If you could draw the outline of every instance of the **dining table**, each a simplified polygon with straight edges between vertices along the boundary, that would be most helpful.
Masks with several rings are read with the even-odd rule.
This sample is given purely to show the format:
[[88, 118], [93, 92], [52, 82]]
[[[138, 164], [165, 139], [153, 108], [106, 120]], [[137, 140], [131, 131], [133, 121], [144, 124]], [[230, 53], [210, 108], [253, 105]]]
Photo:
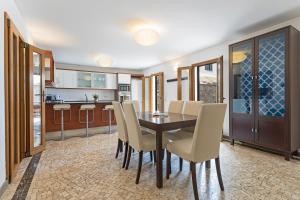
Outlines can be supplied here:
[[177, 113], [164, 113], [154, 114], [151, 112], [138, 112], [137, 114], [140, 126], [150, 129], [154, 131], [155, 131], [156, 137], [156, 185], [159, 189], [163, 187], [163, 152], [164, 154], [162, 142], [163, 144], [163, 134], [167, 131], [169, 131], [183, 128], [195, 126], [197, 120], [197, 116], [183, 114]]

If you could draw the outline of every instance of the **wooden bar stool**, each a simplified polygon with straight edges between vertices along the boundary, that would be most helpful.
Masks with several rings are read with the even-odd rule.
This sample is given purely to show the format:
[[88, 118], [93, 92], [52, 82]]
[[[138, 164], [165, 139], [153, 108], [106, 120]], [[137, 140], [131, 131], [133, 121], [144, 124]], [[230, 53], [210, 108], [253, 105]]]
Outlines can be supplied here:
[[[60, 124], [61, 126], [61, 140], [64, 140], [64, 111], [70, 110], [71, 107], [70, 104], [56, 104], [53, 106], [54, 112], [54, 123], [55, 121], [55, 111], [60, 111], [61, 113], [61, 121], [60, 123], [56, 123], [56, 124]], [[71, 119], [71, 111], [70, 113], [70, 121]]]
[[[82, 105], [81, 105], [79, 113], [79, 122], [81, 123], [85, 123], [86, 125], [86, 137], [88, 137], [88, 133], [89, 123], [92, 123], [94, 122], [94, 110], [96, 106], [94, 105], [96, 104], [84, 104]], [[86, 118], [85, 122], [83, 121], [81, 121], [81, 112], [84, 111], [86, 112]], [[93, 115], [92, 115], [93, 117], [91, 121], [89, 122], [89, 117], [88, 115], [89, 111], [92, 111]]]

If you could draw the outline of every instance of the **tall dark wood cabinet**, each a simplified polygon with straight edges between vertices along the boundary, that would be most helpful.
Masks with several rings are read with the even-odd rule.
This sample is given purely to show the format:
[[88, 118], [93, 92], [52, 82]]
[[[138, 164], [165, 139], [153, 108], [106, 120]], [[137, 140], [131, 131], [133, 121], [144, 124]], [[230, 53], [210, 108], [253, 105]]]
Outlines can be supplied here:
[[292, 25], [284, 28], [233, 44], [229, 46], [230, 77], [230, 135], [233, 144], [235, 139], [236, 140], [279, 153], [283, 155], [289, 160], [293, 152], [300, 148], [300, 84], [299, 37], [299, 32]]

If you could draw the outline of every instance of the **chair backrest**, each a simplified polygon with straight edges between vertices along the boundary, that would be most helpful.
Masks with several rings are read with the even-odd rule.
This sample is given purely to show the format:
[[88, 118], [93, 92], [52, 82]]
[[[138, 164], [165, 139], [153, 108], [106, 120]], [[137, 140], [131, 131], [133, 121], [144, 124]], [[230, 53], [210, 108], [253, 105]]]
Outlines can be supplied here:
[[183, 114], [198, 116], [201, 104], [203, 104], [203, 101], [186, 101], [184, 105]]
[[124, 114], [123, 109], [120, 102], [113, 101], [112, 103], [117, 124], [117, 129], [119, 136], [119, 137], [122, 141], [127, 142], [128, 140], [128, 135], [127, 128], [125, 120], [125, 118]]
[[140, 112], [140, 110], [139, 101], [137, 100], [128, 100], [124, 102], [131, 102], [133, 104], [135, 111], [136, 112]]
[[170, 101], [168, 111], [170, 113], [182, 113], [183, 105], [184, 105], [184, 101], [177, 100], [179, 101]]
[[200, 162], [208, 160], [213, 159], [219, 156], [220, 143], [221, 141], [223, 125], [227, 104], [223, 103], [213, 103], [211, 104], [201, 104], [200, 111], [197, 120], [196, 126], [194, 132], [192, 146], [191, 151], [192, 157], [194, 162]]
[[127, 127], [128, 133], [129, 145], [131, 146], [138, 151], [141, 149], [141, 139], [142, 135], [141, 130], [136, 113], [132, 102], [124, 102], [123, 105], [124, 113], [125, 115], [125, 119]]

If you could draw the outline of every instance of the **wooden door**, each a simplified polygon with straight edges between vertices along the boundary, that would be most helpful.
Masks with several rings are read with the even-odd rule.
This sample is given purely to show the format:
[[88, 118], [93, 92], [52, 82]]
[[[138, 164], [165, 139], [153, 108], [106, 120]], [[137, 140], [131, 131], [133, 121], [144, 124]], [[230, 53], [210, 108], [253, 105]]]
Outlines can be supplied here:
[[24, 80], [22, 76], [22, 61], [23, 56], [24, 56], [22, 52], [23, 40], [21, 35], [14, 24], [9, 18], [5, 12], [4, 17], [5, 25], [4, 23], [5, 53], [5, 66], [4, 70], [5, 86], [5, 124], [6, 138], [5, 136], [6, 144], [6, 176], [9, 182], [15, 177], [18, 166], [21, 161], [24, 157], [25, 151], [22, 147], [24, 147], [24, 140], [25, 131], [23, 130], [24, 120], [22, 114], [24, 112], [21, 101], [23, 97], [23, 86]]
[[177, 88], [177, 100], [181, 100], [188, 101], [190, 100], [193, 101], [195, 97], [193, 88], [194, 80], [194, 69], [192, 66], [189, 66], [185, 67], [179, 67], [177, 70], [177, 79], [178, 83]]
[[279, 150], [283, 150], [284, 145], [285, 119], [287, 116], [287, 105], [288, 93], [287, 89], [289, 83], [286, 68], [288, 64], [287, 46], [288, 38], [287, 39], [288, 29], [281, 29], [281, 30], [273, 32], [257, 37], [255, 41], [256, 53], [256, 68], [255, 72], [256, 82], [256, 96], [255, 100], [256, 108], [256, 119], [255, 123], [256, 135], [256, 143], [262, 146]]
[[28, 49], [29, 59], [29, 110], [30, 148], [30, 154], [33, 155], [42, 151], [45, 149], [45, 99], [44, 95], [45, 85], [45, 69], [44, 67], [45, 63], [45, 59], [44, 51], [36, 47], [29, 45]]
[[234, 44], [230, 46], [230, 100], [230, 135], [232, 139], [237, 139], [246, 142], [251, 143], [255, 143], [255, 128], [254, 123], [255, 111], [254, 96], [255, 92], [254, 87], [254, 81], [255, 73], [254, 62], [255, 58], [254, 53], [254, 40], [250, 39], [239, 43]]

